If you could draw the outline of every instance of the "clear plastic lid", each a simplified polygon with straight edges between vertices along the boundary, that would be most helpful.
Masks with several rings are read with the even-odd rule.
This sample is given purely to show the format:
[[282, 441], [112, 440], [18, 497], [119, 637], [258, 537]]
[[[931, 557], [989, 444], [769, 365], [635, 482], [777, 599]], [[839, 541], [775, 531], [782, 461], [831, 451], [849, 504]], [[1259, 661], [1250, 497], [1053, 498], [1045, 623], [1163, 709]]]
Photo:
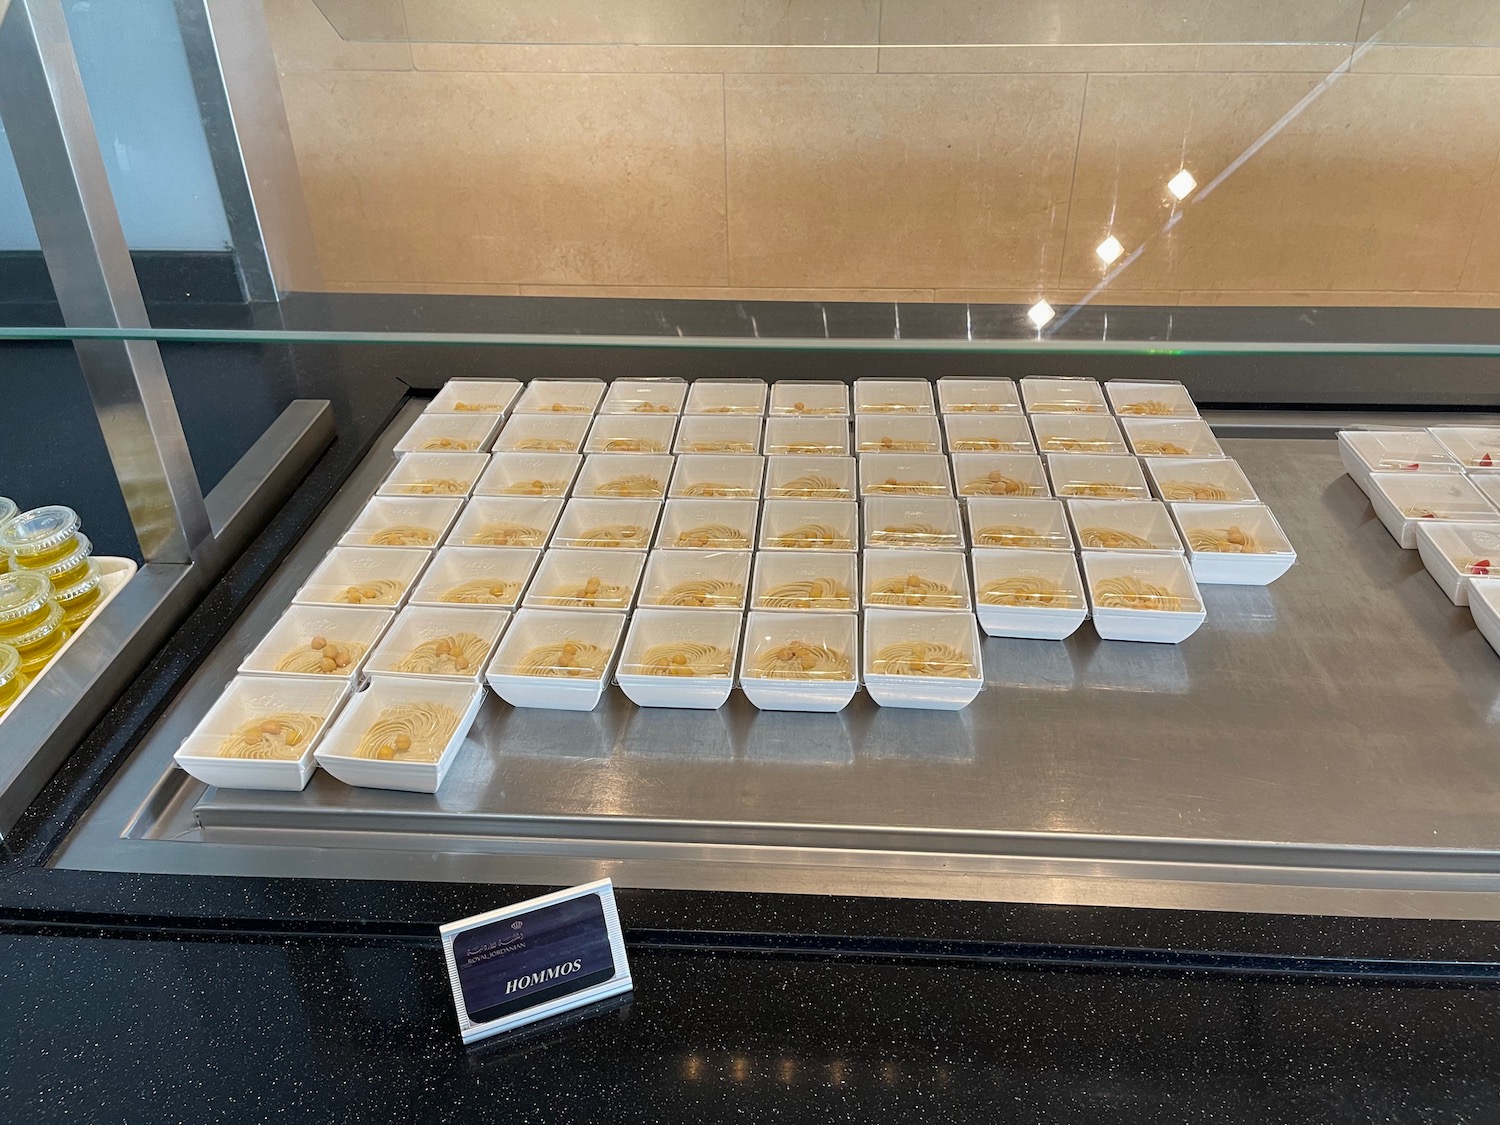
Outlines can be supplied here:
[[24, 559], [17, 562], [17, 569], [29, 573], [41, 575], [51, 580], [76, 568], [89, 558], [92, 548], [91, 542], [83, 534], [78, 533], [76, 548], [61, 558], [39, 567], [29, 567]]
[[18, 515], [0, 526], [0, 548], [13, 554], [32, 555], [44, 553], [60, 545], [77, 532], [80, 526], [80, 519], [75, 511], [65, 506], [55, 505], [33, 509]]
[[56, 591], [55, 598], [66, 610], [73, 603], [86, 597], [101, 586], [101, 578], [95, 564], [91, 560], [87, 562], [87, 573], [84, 577]]
[[0, 644], [0, 687], [10, 686], [20, 674], [21, 668], [20, 656], [15, 648], [7, 644]]
[[52, 585], [44, 575], [34, 572], [14, 572], [0, 576], [0, 625], [21, 621], [43, 609], [52, 597]]
[[63, 607], [54, 601], [48, 605], [46, 616], [42, 623], [18, 636], [7, 638], [7, 642], [19, 650], [24, 649], [41, 642], [62, 628], [64, 612]]
[[0, 496], [0, 526], [18, 514], [19, 509], [16, 503], [7, 497]]

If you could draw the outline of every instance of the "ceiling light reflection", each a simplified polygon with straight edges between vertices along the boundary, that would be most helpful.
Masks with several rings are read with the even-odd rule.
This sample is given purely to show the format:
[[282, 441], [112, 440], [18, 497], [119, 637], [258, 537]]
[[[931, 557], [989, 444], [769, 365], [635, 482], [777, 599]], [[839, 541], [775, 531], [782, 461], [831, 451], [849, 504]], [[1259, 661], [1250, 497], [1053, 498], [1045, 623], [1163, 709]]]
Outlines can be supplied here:
[[1054, 309], [1045, 299], [1041, 299], [1029, 309], [1026, 316], [1039, 330], [1052, 320], [1057, 315]]
[[1173, 196], [1179, 200], [1185, 199], [1197, 186], [1197, 180], [1184, 168], [1171, 178], [1166, 185]]
[[1116, 261], [1124, 252], [1124, 248], [1121, 242], [1114, 236], [1110, 235], [1103, 240], [1096, 248], [1096, 254], [1106, 266]]

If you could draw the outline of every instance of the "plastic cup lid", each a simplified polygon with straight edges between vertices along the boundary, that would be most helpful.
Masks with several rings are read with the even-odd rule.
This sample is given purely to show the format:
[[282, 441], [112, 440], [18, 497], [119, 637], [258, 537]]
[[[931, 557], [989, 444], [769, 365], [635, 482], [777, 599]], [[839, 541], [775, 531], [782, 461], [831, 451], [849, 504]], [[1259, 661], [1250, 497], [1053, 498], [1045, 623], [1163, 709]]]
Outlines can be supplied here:
[[62, 629], [64, 612], [61, 605], [53, 601], [49, 606], [45, 622], [22, 635], [8, 639], [8, 643], [19, 649], [27, 648], [48, 638], [53, 633]]
[[68, 603], [80, 599], [98, 588], [101, 583], [101, 578], [95, 565], [91, 560], [88, 564], [88, 572], [87, 576], [63, 588], [57, 590], [55, 596], [58, 602], [66, 607]]
[[13, 560], [17, 570], [40, 575], [52, 579], [67, 572], [89, 558], [92, 548], [91, 542], [80, 532], [77, 536], [78, 546], [61, 559], [40, 567], [30, 567], [23, 559]]
[[0, 575], [0, 625], [24, 619], [42, 609], [52, 597], [51, 583], [43, 574], [22, 571]]
[[14, 501], [4, 496], [0, 496], [0, 525], [2, 525], [13, 517], [18, 514], [19, 509]]
[[20, 655], [14, 647], [6, 644], [0, 644], [0, 686], [5, 686], [10, 684], [20, 672]]
[[55, 548], [77, 532], [80, 526], [80, 519], [75, 511], [65, 506], [55, 505], [33, 509], [16, 516], [0, 528], [0, 548], [12, 553], [37, 554]]

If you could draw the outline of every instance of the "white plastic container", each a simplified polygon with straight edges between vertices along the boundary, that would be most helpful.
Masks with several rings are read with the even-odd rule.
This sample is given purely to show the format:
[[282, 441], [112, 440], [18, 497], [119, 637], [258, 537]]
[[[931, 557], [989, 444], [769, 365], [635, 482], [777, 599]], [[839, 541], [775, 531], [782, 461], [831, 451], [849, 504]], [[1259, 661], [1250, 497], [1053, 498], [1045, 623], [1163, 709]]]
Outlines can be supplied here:
[[1153, 490], [1160, 499], [1171, 502], [1236, 503], [1255, 503], [1259, 497], [1237, 462], [1229, 458], [1192, 459], [1169, 457], [1142, 459]]
[[474, 496], [566, 497], [583, 461], [582, 455], [575, 453], [525, 453], [508, 452], [493, 454], [489, 465], [476, 483]]
[[521, 391], [521, 383], [513, 379], [472, 379], [456, 378], [448, 381], [425, 409], [424, 414], [473, 414], [503, 416]]
[[476, 497], [469, 502], [445, 540], [444, 546], [496, 548], [505, 547], [542, 548], [545, 544], [566, 503], [560, 498], [525, 498], [508, 497]]
[[762, 420], [758, 414], [751, 416], [725, 416], [699, 415], [684, 417], [679, 426], [673, 451], [678, 454], [756, 455], [761, 452]]
[[576, 453], [580, 451], [591, 424], [591, 417], [587, 415], [521, 414], [511, 415], [493, 442], [492, 448], [495, 452], [562, 453]]
[[749, 379], [720, 380], [716, 379], [700, 379], [691, 382], [684, 410], [684, 414], [735, 414], [764, 415], [767, 396], [767, 385], [763, 380]]
[[489, 462], [488, 455], [476, 453], [410, 453], [401, 457], [375, 494], [379, 496], [406, 496], [467, 497]]
[[1481, 472], [1476, 472], [1468, 476], [1468, 480], [1491, 506], [1500, 509], [1500, 474]]
[[1078, 454], [1047, 454], [1046, 460], [1054, 494], [1061, 498], [1145, 500], [1151, 497], [1138, 459], [1134, 456]]
[[1477, 472], [1500, 471], [1500, 427], [1433, 427], [1428, 431], [1452, 459], [1460, 463], [1466, 471]]
[[854, 457], [834, 457], [818, 455], [782, 455], [766, 458], [765, 496], [770, 499], [823, 500], [854, 500], [858, 497], [856, 463]]
[[[409, 605], [401, 611], [365, 663], [364, 674], [372, 680], [382, 677], [413, 678], [423, 680], [482, 682], [484, 672], [510, 616], [509, 611], [466, 607], [421, 607]], [[479, 644], [468, 641], [467, 648], [450, 645], [448, 651], [421, 652], [423, 646], [434, 646], [445, 640], [463, 640], [477, 637]], [[418, 659], [428, 670], [402, 668], [410, 659]]]
[[864, 414], [854, 418], [855, 451], [859, 453], [926, 453], [939, 454], [943, 452], [942, 434], [937, 417], [929, 415], [898, 415]]
[[[1095, 629], [1102, 639], [1178, 644], [1194, 633], [1207, 617], [1187, 559], [1174, 553], [1148, 554], [1111, 551], [1085, 551], [1081, 558]], [[1119, 581], [1134, 584], [1123, 592], [1146, 604], [1159, 605], [1165, 608], [1139, 608], [1114, 602], [1112, 592], [1101, 584]]]
[[[366, 659], [395, 617], [394, 612], [381, 609], [293, 604], [241, 663], [238, 670], [241, 675], [262, 675], [321, 681], [340, 680], [352, 685], [357, 682]], [[309, 655], [327, 649], [329, 645], [344, 648], [352, 658], [346, 667], [304, 672], [285, 670], [278, 667], [290, 654], [304, 651]], [[320, 640], [316, 650], [311, 646]]]
[[957, 551], [936, 551], [920, 549], [870, 549], [863, 554], [861, 598], [865, 608], [902, 608], [928, 611], [969, 610], [973, 608], [969, 592], [965, 557]]
[[759, 505], [754, 501], [698, 499], [669, 500], [665, 505], [654, 545], [660, 549], [735, 550], [750, 550], [756, 542], [755, 535]]
[[604, 393], [605, 385], [600, 379], [538, 379], [530, 381], [514, 405], [514, 414], [592, 415]]
[[1130, 452], [1118, 424], [1111, 417], [1083, 414], [1037, 414], [1030, 419], [1038, 450], [1044, 453], [1065, 453], [1123, 454]]
[[660, 500], [664, 497], [675, 466], [672, 455], [649, 455], [630, 453], [592, 453], [587, 456], [573, 487], [572, 495], [576, 497], [599, 497]]
[[[1296, 561], [1296, 553], [1269, 508], [1261, 504], [1221, 504], [1189, 503], [1171, 505], [1172, 514], [1181, 532], [1195, 579], [1202, 584], [1267, 585], [1283, 575]], [[1228, 549], [1212, 549], [1215, 544]]]
[[697, 612], [716, 610], [743, 610], [748, 596], [752, 553], [748, 551], [657, 550], [650, 553], [640, 587], [639, 606], [681, 609]]
[[1475, 577], [1469, 581], [1469, 606], [1475, 625], [1496, 653], [1500, 655], [1500, 578]]
[[[177, 764], [193, 777], [207, 784], [227, 788], [296, 791], [304, 789], [315, 767], [314, 752], [350, 688], [344, 679], [317, 681], [307, 678], [265, 677], [236, 677], [173, 756]], [[288, 759], [221, 757], [223, 743], [248, 724], [271, 720], [277, 714], [317, 715], [317, 724], [305, 741], [298, 744], [299, 756]]]
[[554, 548], [544, 554], [522, 604], [528, 608], [554, 608], [617, 612], [628, 612], [632, 606], [647, 556], [644, 551]]
[[617, 379], [611, 383], [599, 408], [599, 414], [622, 414], [674, 416], [681, 413], [687, 392], [687, 381], [676, 378], [652, 378], [648, 379]]
[[[786, 613], [753, 611], [747, 614], [739, 670], [739, 683], [747, 698], [759, 709], [777, 711], [838, 712], [848, 705], [858, 689], [858, 616], [851, 613]], [[828, 655], [807, 669], [802, 668], [800, 654], [804, 648]], [[778, 675], [765, 664], [774, 660], [774, 668], [794, 664], [793, 675]]]
[[773, 415], [846, 417], [850, 415], [850, 392], [847, 384], [836, 381], [798, 381], [784, 380], [773, 383], [770, 390], [769, 413]]
[[371, 498], [338, 542], [340, 546], [435, 549], [452, 527], [464, 505], [462, 498], [432, 498], [378, 497]]
[[552, 536], [552, 546], [606, 549], [644, 550], [648, 548], [662, 505], [660, 501], [615, 499], [576, 498], [568, 502]]
[[611, 454], [658, 455], [671, 453], [673, 435], [677, 427], [677, 416], [671, 415], [608, 414], [596, 416], [584, 442], [583, 451], [587, 454]]
[[684, 454], [676, 457], [676, 465], [667, 494], [669, 498], [693, 498], [755, 500], [760, 498], [766, 462], [765, 457], [744, 455], [732, 456], [709, 454]]
[[1083, 550], [1123, 550], [1139, 552], [1164, 552], [1183, 553], [1184, 547], [1166, 505], [1158, 501], [1068, 500], [1067, 505], [1076, 540]]
[[1020, 415], [1021, 405], [1014, 380], [999, 378], [943, 377], [936, 381], [939, 406], [944, 414], [1003, 414]]
[[1103, 386], [1114, 413], [1122, 417], [1148, 417], [1199, 418], [1198, 409], [1183, 384], [1179, 382], [1122, 380], [1109, 380]]
[[975, 549], [971, 561], [978, 621], [986, 635], [1030, 639], [1060, 640], [1072, 635], [1087, 617], [1087, 605], [1076, 560], [1071, 552], [1009, 549]]
[[902, 413], [935, 414], [932, 383], [925, 379], [884, 379], [862, 378], [855, 381], [853, 397], [855, 414], [879, 414]]
[[965, 502], [969, 527], [969, 540], [975, 548], [1074, 551], [1074, 542], [1063, 502], [1049, 499], [1017, 499], [994, 497], [975, 497]]
[[293, 599], [297, 605], [358, 605], [393, 608], [403, 604], [432, 555], [429, 551], [412, 549], [335, 547], [313, 571]]
[[416, 419], [394, 448], [397, 453], [426, 452], [487, 452], [500, 427], [501, 416], [488, 414], [424, 414]]
[[1014, 415], [957, 414], [944, 416], [943, 423], [947, 450], [950, 454], [965, 453], [1035, 453], [1035, 446], [1031, 429], [1024, 417]]
[[[965, 612], [870, 608], [864, 614], [864, 684], [872, 699], [881, 706], [954, 711], [969, 705], [983, 687], [982, 657], [975, 615]], [[914, 670], [934, 667], [949, 671], [933, 673]], [[910, 665], [914, 671], [892, 672], [891, 667], [903, 668]]]
[[958, 502], [950, 498], [915, 496], [869, 496], [863, 501], [864, 544], [866, 548], [904, 548], [962, 550], [966, 544]]
[[[351, 698], [313, 755], [319, 765], [334, 777], [350, 786], [424, 793], [435, 793], [447, 775], [485, 699], [484, 688], [468, 681], [422, 680], [410, 677], [381, 677]], [[428, 760], [426, 744], [420, 741], [404, 753], [421, 757], [383, 759], [359, 755], [359, 746], [385, 709], [411, 706], [437, 707], [453, 714], [457, 720], [448, 737], [430, 748], [433, 756]]]
[[467, 547], [451, 546], [437, 551], [408, 600], [410, 605], [446, 607], [462, 606], [489, 611], [512, 609], [518, 604], [541, 553], [540, 549], [489, 547]]
[[828, 551], [763, 551], [756, 554], [750, 606], [754, 610], [780, 612], [853, 612], [859, 610], [858, 556], [852, 553]]
[[[502, 699], [514, 706], [580, 711], [592, 710], [598, 703], [608, 682], [626, 621], [626, 614], [557, 609], [521, 609], [513, 619], [486, 674], [487, 682]], [[535, 667], [552, 670], [552, 674], [523, 672], [530, 656], [540, 662]], [[565, 646], [574, 646], [571, 654]]]
[[767, 500], [762, 507], [759, 548], [763, 550], [789, 550], [856, 551], [859, 545], [859, 506], [855, 502], [811, 500]]
[[1375, 512], [1390, 533], [1404, 549], [1416, 549], [1416, 526], [1423, 520], [1463, 522], [1500, 522], [1500, 513], [1470, 480], [1462, 475], [1431, 473], [1403, 473], [1371, 473], [1367, 493]]
[[783, 416], [770, 418], [766, 421], [764, 448], [765, 453], [773, 455], [829, 456], [847, 456], [850, 452], [850, 432], [849, 421], [843, 417], [809, 418]]
[[953, 453], [950, 457], [959, 495], [964, 497], [1043, 498], [1050, 496], [1050, 489], [1041, 458], [1033, 454]]
[[1207, 423], [1199, 419], [1164, 419], [1126, 418], [1121, 422], [1132, 449], [1138, 456], [1204, 458], [1223, 457], [1224, 453]]
[[1424, 522], [1416, 528], [1417, 549], [1428, 572], [1456, 606], [1468, 605], [1470, 600], [1470, 585], [1473, 581], [1500, 577], [1500, 527], [1493, 523], [1444, 523]]
[[724, 705], [733, 689], [735, 659], [738, 651], [742, 620], [740, 613], [717, 610], [642, 609], [633, 615], [616, 674], [616, 682], [636, 706], [714, 709]]
[[1078, 414], [1108, 414], [1109, 410], [1099, 383], [1094, 379], [1050, 376], [1026, 376], [1020, 382], [1021, 397], [1027, 412], [1033, 414], [1051, 413]]
[[1342, 463], [1349, 474], [1364, 491], [1369, 492], [1371, 473], [1460, 473], [1464, 468], [1433, 435], [1425, 430], [1346, 430], [1336, 434]]
[[869, 453], [859, 455], [859, 479], [861, 496], [884, 495], [953, 497], [954, 489], [948, 458], [941, 454], [899, 453]]

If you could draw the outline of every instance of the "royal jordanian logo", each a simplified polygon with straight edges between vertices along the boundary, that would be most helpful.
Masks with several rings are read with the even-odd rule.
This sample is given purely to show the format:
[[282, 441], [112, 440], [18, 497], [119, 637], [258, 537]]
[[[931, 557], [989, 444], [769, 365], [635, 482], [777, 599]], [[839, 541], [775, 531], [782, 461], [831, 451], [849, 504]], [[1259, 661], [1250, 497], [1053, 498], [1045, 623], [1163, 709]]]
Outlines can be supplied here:
[[516, 978], [507, 983], [505, 991], [507, 995], [524, 991], [536, 985], [549, 982], [581, 971], [581, 960], [574, 960]]

